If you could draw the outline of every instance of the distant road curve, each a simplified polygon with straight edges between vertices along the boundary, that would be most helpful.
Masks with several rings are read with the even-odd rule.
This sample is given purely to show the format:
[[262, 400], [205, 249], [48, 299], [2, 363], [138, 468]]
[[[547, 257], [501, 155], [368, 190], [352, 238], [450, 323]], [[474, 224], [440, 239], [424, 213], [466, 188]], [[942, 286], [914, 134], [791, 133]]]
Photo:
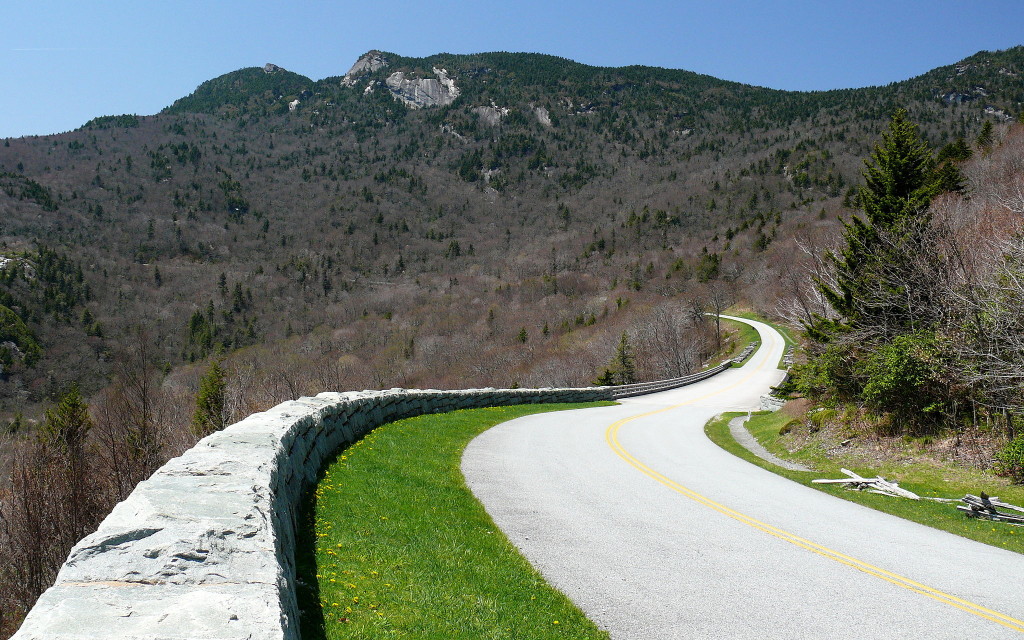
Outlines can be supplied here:
[[1024, 556], [984, 545], [844, 501], [784, 479], [721, 450], [704, 436], [703, 425], [722, 411], [757, 409], [758, 398], [785, 375], [776, 368], [785, 346], [780, 335], [764, 323], [732, 318], [755, 326], [763, 345], [745, 365], [688, 387], [624, 400], [620, 406], [530, 416], [497, 426], [476, 438], [466, 449], [462, 465], [468, 484], [500, 527], [548, 580], [575, 601], [592, 619], [618, 639], [741, 638], [1024, 638]]

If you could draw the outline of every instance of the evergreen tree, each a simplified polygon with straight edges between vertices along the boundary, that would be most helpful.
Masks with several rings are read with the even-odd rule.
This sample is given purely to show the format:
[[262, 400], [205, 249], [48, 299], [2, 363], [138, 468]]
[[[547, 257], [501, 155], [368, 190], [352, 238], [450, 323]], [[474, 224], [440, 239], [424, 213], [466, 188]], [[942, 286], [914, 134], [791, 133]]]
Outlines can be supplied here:
[[936, 166], [930, 151], [900, 110], [893, 117], [890, 127], [866, 164], [865, 184], [860, 194], [864, 217], [854, 216], [844, 227], [845, 246], [828, 256], [834, 268], [832, 283], [817, 281], [819, 290], [835, 312], [829, 319], [817, 315], [805, 329], [811, 341], [809, 362], [797, 374], [797, 386], [806, 393], [832, 395], [849, 400], [856, 399], [876, 410], [890, 414], [898, 425], [933, 428], [950, 398], [935, 363], [942, 361], [938, 351], [943, 347], [935, 333], [945, 309], [936, 285], [943, 276], [935, 245], [942, 228], [932, 226], [929, 205], [951, 177]]
[[593, 382], [596, 386], [609, 386], [635, 383], [637, 378], [634, 355], [627, 333], [623, 331], [614, 355], [608, 364]]
[[225, 403], [226, 375], [219, 360], [214, 360], [200, 381], [200, 385], [196, 400], [196, 408], [192, 422], [192, 430], [197, 436], [202, 437], [226, 427]]
[[615, 373], [611, 368], [605, 368], [599, 376], [595, 379], [594, 384], [598, 386], [611, 386], [616, 384]]
[[939, 163], [949, 161], [962, 162], [968, 160], [973, 154], [963, 137], [959, 137], [956, 141], [945, 145], [937, 154], [936, 159]]
[[634, 355], [632, 347], [629, 342], [627, 333], [623, 331], [612, 364], [615, 371], [618, 384], [631, 384], [636, 382], [637, 378]]
[[976, 140], [977, 146], [985, 153], [989, 152], [994, 142], [993, 126], [991, 120], [986, 120], [983, 124]]
[[34, 472], [49, 476], [49, 499], [54, 501], [55, 512], [61, 518], [59, 534], [61, 549], [68, 549], [95, 526], [96, 478], [89, 473], [89, 461], [86, 448], [88, 436], [94, 425], [85, 402], [77, 386], [73, 386], [61, 399], [57, 406], [45, 412], [45, 419], [40, 435], [40, 441], [50, 455], [37, 460], [44, 463], [42, 468], [37, 468]]
[[46, 417], [41, 434], [42, 439], [48, 444], [56, 449], [73, 464], [81, 461], [87, 436], [93, 425], [87, 406], [77, 386], [73, 385], [69, 391], [62, 398], [56, 407], [46, 411]]
[[[835, 286], [818, 281], [818, 288], [838, 316], [835, 321], [818, 317], [807, 330], [811, 338], [821, 342], [829, 342], [830, 335], [861, 323], [876, 309], [877, 279], [880, 269], [892, 270], [907, 259], [912, 241], [929, 223], [928, 207], [935, 196], [942, 191], [946, 177], [937, 169], [929, 148], [919, 137], [916, 126], [906, 119], [906, 112], [901, 109], [894, 114], [888, 131], [865, 164], [865, 184], [858, 195], [865, 217], [855, 216], [844, 224], [845, 245], [838, 254], [829, 254], [837, 275]], [[882, 243], [879, 234], [887, 234], [891, 242]]]
[[861, 205], [868, 221], [873, 225], [894, 228], [901, 223], [919, 216], [927, 207], [933, 197], [939, 193], [939, 185], [935, 170], [935, 162], [928, 146], [919, 136], [916, 125], [909, 121], [905, 110], [899, 109], [893, 115], [888, 132], [882, 134], [882, 141], [877, 145], [869, 160], [865, 161], [865, 185], [861, 192]]

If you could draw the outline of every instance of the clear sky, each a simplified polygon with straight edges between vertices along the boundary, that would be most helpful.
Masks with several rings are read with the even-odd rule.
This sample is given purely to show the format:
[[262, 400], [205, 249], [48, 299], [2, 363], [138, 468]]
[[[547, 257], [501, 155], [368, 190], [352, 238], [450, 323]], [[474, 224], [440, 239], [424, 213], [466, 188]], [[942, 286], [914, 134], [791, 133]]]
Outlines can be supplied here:
[[1024, 0], [826, 0], [775, 2], [768, 0], [659, 0], [627, 2], [604, 0], [477, 0], [473, 2], [292, 0], [94, 0], [0, 0], [0, 137], [53, 133], [76, 128], [92, 117], [120, 113], [154, 114], [208, 79], [236, 69], [270, 62], [315, 79], [344, 74], [360, 54], [374, 48], [412, 56], [504, 50], [550, 53], [593, 65], [618, 66], [637, 64], [686, 69], [726, 79], [775, 88], [802, 90], [865, 86], [903, 80], [983, 50], [994, 50], [1024, 44]]

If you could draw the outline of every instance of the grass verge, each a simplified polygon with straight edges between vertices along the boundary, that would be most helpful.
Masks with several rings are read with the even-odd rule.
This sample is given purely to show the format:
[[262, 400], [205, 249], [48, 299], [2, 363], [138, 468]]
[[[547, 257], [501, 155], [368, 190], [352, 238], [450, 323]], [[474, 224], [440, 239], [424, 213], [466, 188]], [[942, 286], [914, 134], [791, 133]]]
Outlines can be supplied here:
[[759, 458], [735, 441], [729, 431], [728, 421], [745, 413], [725, 413], [706, 424], [705, 432], [712, 441], [731, 453], [763, 468], [820, 491], [881, 511], [984, 543], [1024, 554], [1024, 527], [968, 518], [956, 509], [954, 504], [925, 500], [917, 501], [849, 490], [833, 485], [811, 484], [814, 478], [843, 477], [838, 468], [844, 467], [867, 477], [881, 475], [922, 496], [960, 498], [966, 493], [979, 494], [982, 490], [1015, 504], [1024, 504], [1024, 488], [1011, 485], [1003, 479], [980, 471], [919, 463], [907, 464], [894, 462], [882, 463], [866, 467], [859, 460], [825, 455], [824, 451], [808, 448], [792, 454], [780, 443], [780, 430], [791, 418], [779, 412], [754, 413], [746, 426], [764, 447], [781, 458], [800, 462], [815, 469], [812, 473], [785, 470]]
[[297, 564], [303, 640], [343, 638], [496, 638], [608, 638], [562, 594], [546, 583], [495, 525], [467, 487], [460, 470], [461, 453], [472, 438], [492, 426], [527, 414], [614, 404], [519, 405], [420, 416], [383, 425], [351, 447], [340, 452], [325, 468], [318, 486], [308, 501], [297, 546]]
[[783, 355], [778, 364], [778, 368], [785, 369], [786, 367], [783, 361], [785, 356], [785, 352], [791, 347], [797, 344], [791, 328], [775, 322], [771, 322], [760, 316], [752, 312], [743, 310], [744, 311], [726, 310], [726, 314], [744, 318], [768, 324], [779, 332], [783, 337], [785, 344]]
[[760, 337], [756, 329], [750, 325], [744, 323], [722, 318], [721, 322], [724, 336], [724, 343], [718, 357], [712, 359], [716, 363], [729, 358], [734, 358], [739, 355], [746, 346], [755, 341], [759, 341]]

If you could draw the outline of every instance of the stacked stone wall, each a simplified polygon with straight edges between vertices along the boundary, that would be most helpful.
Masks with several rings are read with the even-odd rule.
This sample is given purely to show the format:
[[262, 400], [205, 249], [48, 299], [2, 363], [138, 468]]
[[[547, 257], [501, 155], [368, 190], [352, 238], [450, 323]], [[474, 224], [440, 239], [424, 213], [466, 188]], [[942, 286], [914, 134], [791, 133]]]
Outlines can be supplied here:
[[294, 549], [303, 495], [315, 482], [326, 459], [381, 424], [418, 415], [466, 409], [536, 403], [573, 403], [606, 400], [681, 387], [714, 375], [732, 366], [729, 361], [707, 371], [657, 383], [572, 389], [391, 390], [318, 394], [285, 403], [247, 418], [201, 440], [195, 447], [164, 465], [112, 511], [95, 532], [77, 543], [57, 576], [56, 583], [42, 595], [13, 640], [293, 640], [299, 637], [295, 581]]
[[295, 539], [303, 494], [311, 487], [328, 456], [382, 424], [410, 416], [463, 409], [531, 403], [585, 402], [612, 399], [610, 388], [579, 389], [426, 391], [412, 390], [329, 393], [288, 402], [249, 417], [207, 437], [183, 455], [168, 462], [113, 510], [96, 531], [77, 544], [59, 573], [55, 585], [43, 594], [14, 638], [18, 640], [171, 639], [289, 640], [298, 638], [294, 556]]

